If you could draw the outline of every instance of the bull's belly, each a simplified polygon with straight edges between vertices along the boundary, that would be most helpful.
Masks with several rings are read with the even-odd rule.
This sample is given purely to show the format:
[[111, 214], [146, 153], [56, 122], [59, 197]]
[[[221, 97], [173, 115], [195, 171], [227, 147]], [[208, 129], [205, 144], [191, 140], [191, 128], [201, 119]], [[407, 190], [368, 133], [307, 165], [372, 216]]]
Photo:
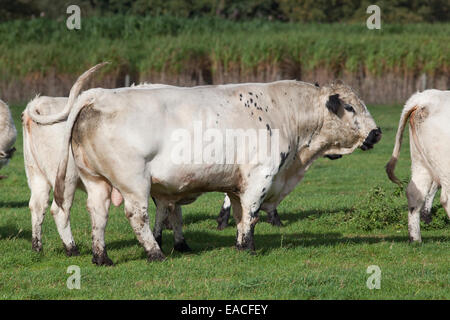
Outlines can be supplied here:
[[243, 184], [241, 174], [239, 168], [234, 165], [171, 165], [155, 160], [150, 163], [151, 173], [151, 195], [155, 197], [173, 202], [184, 204], [191, 202], [201, 194], [207, 192], [220, 192], [235, 193], [239, 192]]

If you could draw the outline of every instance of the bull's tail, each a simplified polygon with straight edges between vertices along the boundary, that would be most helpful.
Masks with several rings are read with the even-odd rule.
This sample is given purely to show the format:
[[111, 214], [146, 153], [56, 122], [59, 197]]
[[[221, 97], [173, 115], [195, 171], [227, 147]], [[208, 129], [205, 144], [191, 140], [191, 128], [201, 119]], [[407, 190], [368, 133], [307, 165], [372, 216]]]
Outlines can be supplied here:
[[81, 103], [76, 104], [76, 99], [83, 83], [87, 78], [91, 74], [109, 62], [105, 62], [95, 66], [84, 73], [77, 81], [71, 89], [69, 99], [64, 111], [61, 114], [68, 112], [66, 116], [67, 120], [66, 125], [66, 129], [62, 145], [60, 160], [56, 176], [54, 192], [54, 197], [55, 201], [60, 208], [61, 208], [64, 200], [65, 182], [66, 174], [69, 158], [71, 134], [73, 126], [81, 110], [87, 104]]
[[41, 115], [36, 109], [36, 105], [29, 109], [29, 114], [30, 118], [35, 122], [40, 124], [47, 125], [55, 123], [64, 121], [67, 119], [71, 109], [76, 100], [84, 85], [94, 73], [105, 65], [110, 62], [104, 62], [94, 66], [82, 74], [76, 81], [70, 90], [69, 99], [63, 111], [59, 113], [47, 115]]
[[417, 108], [417, 104], [415, 100], [416, 95], [413, 95], [406, 103], [403, 109], [400, 119], [398, 129], [396, 134], [395, 143], [392, 155], [389, 161], [386, 166], [386, 172], [390, 180], [395, 183], [401, 186], [401, 181], [396, 177], [394, 172], [396, 164], [398, 160], [399, 155], [403, 137], [403, 133], [407, 122], [410, 116]]

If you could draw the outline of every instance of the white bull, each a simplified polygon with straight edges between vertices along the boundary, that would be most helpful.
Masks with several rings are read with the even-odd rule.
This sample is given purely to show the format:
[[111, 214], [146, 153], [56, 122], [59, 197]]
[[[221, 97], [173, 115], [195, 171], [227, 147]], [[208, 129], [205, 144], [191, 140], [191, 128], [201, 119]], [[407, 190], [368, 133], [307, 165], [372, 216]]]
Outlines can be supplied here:
[[448, 161], [450, 154], [450, 147], [447, 142], [450, 138], [450, 128], [448, 124], [450, 120], [450, 91], [443, 91], [431, 89], [412, 95], [405, 104], [400, 119], [392, 156], [386, 167], [386, 171], [390, 180], [401, 185], [401, 183], [394, 173], [395, 167], [399, 156], [404, 129], [409, 118], [409, 127], [412, 176], [406, 191], [408, 202], [408, 228], [410, 241], [421, 241], [420, 224], [421, 211], [424, 219], [429, 221], [433, 198], [439, 186], [442, 188], [440, 201], [450, 218], [450, 204], [449, 200], [450, 190], [450, 167]]
[[[40, 96], [30, 101], [22, 114], [24, 159], [28, 185], [31, 191], [31, 196], [29, 202], [32, 220], [32, 249], [36, 251], [42, 251], [42, 241], [41, 228], [48, 205], [49, 193], [54, 186], [59, 160], [56, 156], [61, 153], [65, 126], [65, 118], [59, 116], [64, 110], [69, 98], [63, 97], [52, 97]], [[72, 205], [74, 195], [76, 188], [86, 191], [79, 178], [78, 171], [73, 162], [73, 158], [70, 154], [67, 176], [64, 205], [60, 209], [53, 200], [50, 210], [54, 219], [65, 249], [68, 256], [78, 255], [79, 253], [72, 235], [70, 225], [70, 209]], [[74, 86], [73, 96], [77, 96], [83, 84], [100, 66], [89, 70], [80, 77]], [[115, 189], [112, 193], [112, 202], [116, 205], [120, 205], [122, 197]], [[142, 84], [131, 88], [154, 88], [166, 86], [157, 84]], [[116, 90], [126, 90], [129, 88], [120, 88]], [[57, 120], [57, 123], [48, 124]]]
[[[299, 159], [305, 171], [316, 158], [328, 154], [349, 154], [359, 147], [366, 151], [381, 139], [381, 132], [363, 103], [350, 88], [340, 83], [320, 88], [310, 84], [294, 81], [279, 81], [275, 83], [226, 85], [191, 88], [172, 88], [129, 90], [125, 92], [108, 89], [92, 89], [84, 92], [73, 106], [69, 104], [67, 108], [72, 110], [68, 118], [64, 140], [65, 147], [58, 170], [55, 187], [55, 198], [59, 206], [63, 204], [66, 173], [71, 149], [82, 180], [88, 193], [87, 206], [92, 218], [93, 236], [93, 263], [110, 265], [111, 261], [107, 256], [104, 239], [104, 232], [107, 220], [111, 189], [117, 188], [124, 197], [126, 215], [139, 241], [145, 249], [149, 261], [165, 259], [150, 229], [147, 208], [150, 194], [159, 200], [178, 205], [194, 201], [201, 193], [212, 191], [222, 191], [230, 195], [235, 219], [237, 224], [236, 248], [254, 250], [253, 233], [261, 203], [268, 197], [282, 189], [278, 179]], [[227, 130], [264, 130], [267, 137], [277, 129], [279, 153], [272, 153], [254, 163], [226, 163], [223, 156], [220, 163], [178, 163], [173, 156], [180, 146], [180, 141], [173, 138], [173, 133], [186, 132], [192, 137], [198, 122], [206, 129], [214, 129], [225, 136]], [[227, 144], [220, 144], [222, 149], [216, 150], [217, 154], [227, 155]], [[157, 225], [162, 222], [157, 213]]]
[[[7, 164], [12, 157], [15, 150], [13, 146], [16, 140], [17, 134], [13, 119], [12, 118], [11, 113], [6, 103], [0, 100], [0, 169]], [[1, 176], [0, 175], [0, 179], [5, 177]]]

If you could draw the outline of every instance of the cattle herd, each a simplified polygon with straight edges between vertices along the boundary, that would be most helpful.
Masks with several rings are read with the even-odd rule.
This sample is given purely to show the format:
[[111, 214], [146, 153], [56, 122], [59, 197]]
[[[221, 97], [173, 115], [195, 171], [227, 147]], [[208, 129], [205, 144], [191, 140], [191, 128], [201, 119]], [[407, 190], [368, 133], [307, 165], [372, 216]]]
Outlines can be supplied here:
[[[32, 225], [32, 249], [42, 251], [41, 228], [48, 203], [50, 190], [54, 189], [54, 198], [50, 209], [68, 256], [79, 254], [70, 227], [70, 211], [77, 188], [87, 192], [87, 208], [91, 218], [93, 263], [100, 265], [113, 265], [107, 254], [104, 238], [110, 204], [119, 205], [123, 202], [126, 216], [150, 261], [165, 259], [161, 246], [163, 228], [173, 228], [175, 251], [190, 251], [183, 235], [181, 206], [192, 202], [203, 193], [220, 191], [226, 195], [218, 220], [218, 229], [225, 228], [231, 211], [237, 224], [236, 247], [241, 250], [255, 251], [253, 236], [259, 210], [265, 210], [272, 225], [282, 225], [276, 209], [279, 204], [299, 183], [314, 160], [320, 157], [336, 159], [357, 149], [370, 150], [381, 138], [382, 134], [363, 102], [351, 88], [339, 81], [326, 86], [296, 81], [280, 81], [269, 83], [250, 83], [195, 87], [191, 88], [149, 84], [113, 89], [98, 88], [82, 91], [83, 84], [106, 63], [100, 63], [81, 75], [71, 89], [69, 97], [37, 97], [29, 102], [22, 115], [24, 163], [31, 196], [29, 202]], [[408, 209], [408, 228], [411, 241], [421, 241], [420, 218], [429, 221], [432, 201], [438, 188], [442, 188], [441, 203], [450, 216], [450, 172], [447, 161], [450, 156], [450, 144], [442, 143], [450, 134], [445, 119], [450, 119], [450, 91], [427, 90], [414, 94], [406, 103], [401, 115], [392, 157], [386, 167], [389, 180], [400, 183], [393, 172], [399, 155], [404, 129], [409, 118], [412, 177], [407, 189]], [[199, 124], [203, 131], [225, 136], [230, 132], [256, 130], [270, 140], [270, 153], [262, 153], [263, 143], [248, 151], [253, 154], [264, 155], [253, 161], [228, 161], [229, 141], [221, 141], [213, 152], [215, 161], [199, 161], [195, 156], [203, 150], [190, 149]], [[0, 168], [8, 163], [15, 149], [16, 131], [8, 106], [0, 100]], [[153, 233], [150, 228], [148, 210], [149, 196], [156, 203], [156, 212]], [[174, 140], [174, 132], [188, 134], [188, 140]], [[178, 160], [180, 145], [184, 161]], [[186, 154], [195, 157], [186, 162]], [[232, 143], [233, 152], [237, 150]]]

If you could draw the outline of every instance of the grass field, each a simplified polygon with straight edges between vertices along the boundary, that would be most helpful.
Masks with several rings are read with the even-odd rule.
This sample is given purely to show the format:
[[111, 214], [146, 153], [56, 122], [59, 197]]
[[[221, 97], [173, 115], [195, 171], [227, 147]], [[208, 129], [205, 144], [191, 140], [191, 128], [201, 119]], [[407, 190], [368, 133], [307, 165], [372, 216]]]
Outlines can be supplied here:
[[[423, 245], [408, 244], [406, 197], [386, 178], [383, 165], [390, 159], [401, 106], [375, 106], [370, 109], [377, 123], [383, 129], [383, 139], [369, 152], [358, 151], [337, 161], [319, 159], [312, 167], [301, 184], [280, 204], [279, 211], [284, 227], [276, 228], [264, 222], [257, 225], [255, 235], [257, 254], [253, 256], [234, 249], [235, 225], [217, 232], [215, 220], [223, 199], [220, 193], [206, 194], [194, 203], [184, 207], [184, 230], [187, 241], [193, 250], [191, 254], [172, 253], [172, 238], [170, 230], [164, 233], [163, 251], [168, 255], [165, 262], [147, 263], [143, 249], [138, 243], [121, 208], [112, 208], [106, 236], [109, 257], [116, 263], [115, 267], [97, 267], [91, 264], [91, 243], [89, 218], [85, 206], [85, 193], [77, 193], [72, 213], [72, 229], [81, 253], [79, 257], [66, 257], [54, 223], [49, 213], [43, 227], [43, 253], [36, 253], [31, 251], [31, 224], [28, 206], [29, 192], [24, 173], [20, 116], [23, 106], [12, 107], [19, 134], [16, 146], [18, 150], [10, 165], [1, 172], [9, 178], [0, 182], [0, 299], [348, 299], [450, 299], [450, 225], [442, 209], [436, 210], [435, 222], [422, 231]], [[368, 290], [366, 268], [371, 265], [378, 265], [382, 271], [381, 290]], [[70, 264], [81, 267], [81, 290], [66, 289], [67, 268]], [[410, 169], [408, 138], [405, 139], [397, 171], [399, 178], [408, 179]], [[154, 208], [152, 203], [150, 213], [153, 222]], [[437, 195], [434, 205], [439, 208]]]

